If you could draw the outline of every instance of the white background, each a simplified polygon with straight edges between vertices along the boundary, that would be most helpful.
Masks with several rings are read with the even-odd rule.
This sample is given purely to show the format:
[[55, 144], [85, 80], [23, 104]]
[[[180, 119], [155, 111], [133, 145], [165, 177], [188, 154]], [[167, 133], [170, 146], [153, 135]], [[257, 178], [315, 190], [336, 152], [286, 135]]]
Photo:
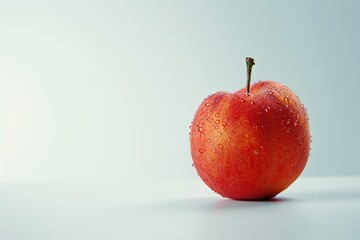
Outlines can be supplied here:
[[220, 90], [233, 92], [245, 86], [245, 56], [252, 56], [257, 61], [253, 71], [253, 80], [272, 79], [286, 84], [297, 94], [308, 109], [313, 142], [310, 159], [303, 175], [360, 175], [360, 161], [354, 157], [359, 146], [358, 138], [360, 131], [357, 119], [360, 115], [358, 104], [360, 81], [360, 32], [359, 1], [138, 1], [8, 1], [0, 0], [0, 181], [112, 181], [117, 182], [150, 179], [197, 179], [191, 164], [188, 131], [193, 115], [205, 96]]

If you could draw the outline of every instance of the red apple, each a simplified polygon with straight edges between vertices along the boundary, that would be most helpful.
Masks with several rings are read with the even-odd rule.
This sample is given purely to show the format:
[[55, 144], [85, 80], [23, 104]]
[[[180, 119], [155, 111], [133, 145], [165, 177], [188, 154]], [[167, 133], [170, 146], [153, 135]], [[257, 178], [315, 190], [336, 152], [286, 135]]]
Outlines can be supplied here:
[[254, 63], [253, 58], [246, 58], [248, 73], [247, 87], [234, 93], [220, 92], [211, 95], [204, 100], [196, 112], [191, 126], [190, 141], [193, 163], [201, 179], [214, 191], [224, 197], [239, 200], [256, 200], [272, 198], [290, 186], [299, 176], [307, 163], [310, 147], [310, 136], [307, 112], [297, 96], [286, 86], [274, 81], [260, 81], [250, 86], [251, 70]]

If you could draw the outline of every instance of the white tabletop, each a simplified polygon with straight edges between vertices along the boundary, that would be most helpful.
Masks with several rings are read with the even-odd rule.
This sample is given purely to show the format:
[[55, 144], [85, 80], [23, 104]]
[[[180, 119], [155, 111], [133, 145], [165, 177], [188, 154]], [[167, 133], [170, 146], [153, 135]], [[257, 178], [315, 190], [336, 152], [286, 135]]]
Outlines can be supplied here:
[[32, 240], [73, 239], [215, 239], [360, 239], [360, 177], [313, 177], [299, 179], [288, 189], [271, 201], [235, 201], [222, 198], [208, 189], [199, 179], [190, 181], [147, 182], [123, 186], [116, 184], [26, 183], [0, 183], [0, 238], [5, 240], [20, 239]]

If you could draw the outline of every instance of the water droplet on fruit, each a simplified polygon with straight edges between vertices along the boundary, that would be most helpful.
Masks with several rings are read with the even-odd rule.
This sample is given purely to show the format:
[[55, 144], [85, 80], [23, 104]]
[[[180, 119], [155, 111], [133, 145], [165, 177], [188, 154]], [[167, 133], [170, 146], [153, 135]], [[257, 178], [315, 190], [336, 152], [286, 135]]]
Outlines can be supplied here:
[[235, 133], [236, 131], [236, 129], [233, 129], [232, 132]]
[[242, 103], [246, 101], [243, 99], [240, 100]]
[[200, 148], [199, 151], [200, 154], [203, 154], [203, 149]]
[[209, 137], [208, 139], [207, 137], [206, 142], [208, 142], [209, 144], [210, 140]]
[[222, 134], [221, 132], [218, 132], [218, 133], [219, 138]]
[[224, 122], [222, 124], [225, 128], [227, 124], [228, 123]]
[[201, 133], [203, 130], [203, 128], [202, 127], [198, 127], [198, 131]]
[[258, 151], [254, 150], [254, 154], [257, 155], [258, 155]]
[[223, 149], [223, 145], [222, 144], [218, 144], [218, 147], [221, 149]]
[[247, 134], [246, 133], [245, 137], [249, 138], [249, 135]]
[[218, 124], [220, 123], [220, 120], [216, 120], [215, 123]]
[[265, 112], [268, 112], [268, 110], [269, 109], [265, 108]]
[[206, 120], [209, 121], [210, 121], [210, 117], [207, 117]]
[[271, 91], [268, 93], [271, 95], [274, 93]]
[[252, 104], [256, 103], [254, 101], [250, 101], [251, 105]]
[[243, 121], [247, 124], [249, 124], [249, 120], [247, 119], [246, 119]]
[[221, 114], [217, 113], [216, 112], [215, 117], [219, 117], [220, 115]]
[[230, 141], [231, 140], [230, 136], [228, 139], [227, 137], [227, 141]]
[[253, 129], [257, 130], [259, 128], [257, 127], [259, 126], [255, 125], [254, 124]]
[[213, 139], [216, 141], [219, 139], [216, 137]]
[[261, 145], [258, 147], [261, 149], [263, 149], [263, 146]]
[[207, 103], [206, 102], [205, 107], [209, 107], [210, 105], [211, 104]]
[[238, 118], [239, 116], [236, 114], [233, 115], [234, 118]]

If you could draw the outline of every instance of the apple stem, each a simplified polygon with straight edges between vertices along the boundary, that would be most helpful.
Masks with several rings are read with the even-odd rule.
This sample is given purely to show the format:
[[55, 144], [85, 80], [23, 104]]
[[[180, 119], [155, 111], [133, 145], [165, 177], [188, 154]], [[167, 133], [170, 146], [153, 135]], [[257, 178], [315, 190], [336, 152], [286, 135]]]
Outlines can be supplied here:
[[255, 65], [254, 59], [250, 57], [248, 57], [246, 58], [247, 74], [247, 81], [246, 90], [248, 94], [250, 90], [250, 88], [251, 74], [253, 65]]

